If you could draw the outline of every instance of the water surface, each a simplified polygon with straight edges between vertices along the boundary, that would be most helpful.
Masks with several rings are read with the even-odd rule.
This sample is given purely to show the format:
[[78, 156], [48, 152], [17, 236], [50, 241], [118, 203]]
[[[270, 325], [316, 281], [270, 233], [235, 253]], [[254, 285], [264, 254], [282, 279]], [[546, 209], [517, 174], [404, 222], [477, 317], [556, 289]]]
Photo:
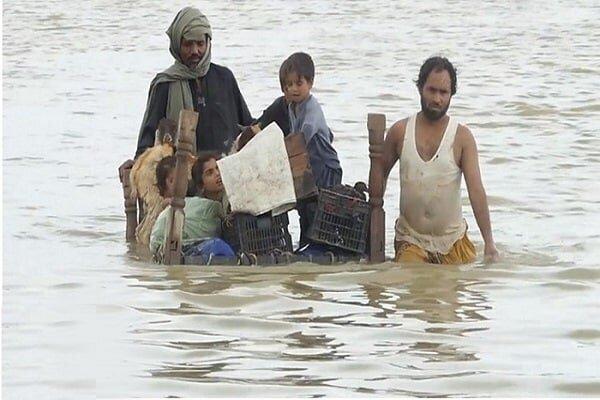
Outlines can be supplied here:
[[[3, 13], [3, 224], [2, 394], [7, 398], [167, 397], [352, 396], [600, 396], [600, 271], [599, 267], [600, 159], [598, 82], [600, 67], [600, 7], [596, 1], [448, 2], [208, 2], [198, 3], [213, 25], [213, 61], [231, 68], [255, 117], [279, 94], [277, 71], [285, 56], [302, 49], [312, 54], [317, 70], [314, 92], [335, 135], [346, 182], [368, 179], [367, 112], [385, 112], [389, 124], [418, 110], [418, 94], [413, 83], [423, 59], [441, 52], [459, 68], [458, 89], [449, 112], [472, 129], [478, 143], [482, 173], [489, 198], [494, 234], [504, 261], [494, 265], [476, 264], [455, 267], [354, 264], [328, 267], [297, 264], [285, 267], [164, 267], [143, 261], [124, 243], [124, 211], [116, 167], [133, 152], [151, 78], [170, 63], [166, 27], [185, 2], [4, 1]], [[388, 256], [392, 255], [393, 223], [398, 211], [398, 171], [391, 175], [385, 200]], [[464, 191], [464, 209], [472, 237], [481, 254], [482, 242]], [[292, 234], [297, 238], [299, 225], [292, 223]]]

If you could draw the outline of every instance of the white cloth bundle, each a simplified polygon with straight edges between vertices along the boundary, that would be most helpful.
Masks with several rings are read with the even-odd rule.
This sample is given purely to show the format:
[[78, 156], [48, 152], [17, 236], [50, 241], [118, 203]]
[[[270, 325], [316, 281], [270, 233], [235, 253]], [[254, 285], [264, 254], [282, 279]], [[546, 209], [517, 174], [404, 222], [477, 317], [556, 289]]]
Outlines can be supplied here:
[[296, 200], [293, 179], [282, 132], [275, 124], [270, 124], [266, 129], [260, 132], [239, 152], [226, 157], [217, 162], [232, 212], [241, 212], [256, 215], [271, 211], [274, 216], [285, 212], [294, 207]]

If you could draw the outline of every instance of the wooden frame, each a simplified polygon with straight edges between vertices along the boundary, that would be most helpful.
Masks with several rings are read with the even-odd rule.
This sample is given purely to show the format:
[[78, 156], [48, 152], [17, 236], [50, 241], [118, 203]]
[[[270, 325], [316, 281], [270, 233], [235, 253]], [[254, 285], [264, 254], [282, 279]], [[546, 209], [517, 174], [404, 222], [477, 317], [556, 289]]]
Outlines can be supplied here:
[[122, 180], [122, 184], [124, 200], [124, 206], [126, 217], [126, 242], [135, 242], [136, 238], [135, 233], [138, 223], [137, 209], [137, 205], [138, 199], [131, 199], [131, 193], [130, 176], [131, 168], [123, 170]]
[[371, 206], [370, 237], [370, 244], [369, 261], [373, 263], [379, 263], [385, 261], [385, 213], [383, 209], [384, 174], [383, 157], [383, 151], [384, 135], [386, 127], [386, 119], [384, 114], [368, 114], [367, 124], [369, 135], [369, 153], [370, 161], [369, 184], [369, 202]]
[[[194, 147], [198, 113], [188, 110], [181, 110], [179, 119], [177, 135], [175, 195], [172, 204], [171, 212], [167, 219], [162, 263], [168, 264], [180, 264], [183, 260], [181, 247], [184, 221], [184, 207], [188, 181], [189, 161], [196, 151]], [[368, 114], [367, 125], [369, 136], [369, 154], [370, 160], [369, 183], [369, 201], [371, 208], [371, 213], [369, 237], [370, 247], [368, 258], [371, 263], [379, 263], [385, 261], [385, 213], [383, 209], [384, 175], [383, 155], [384, 137], [386, 126], [386, 119], [384, 114]], [[291, 135], [286, 140], [286, 146], [294, 179], [295, 188], [297, 197], [305, 197], [314, 195], [314, 183], [303, 137]], [[125, 212], [127, 224], [126, 229], [126, 240], [130, 242], [135, 241], [135, 231], [138, 224], [137, 213], [137, 199], [130, 199], [131, 190], [129, 179], [130, 169], [124, 169], [122, 179]]]
[[172, 202], [170, 212], [167, 217], [163, 250], [163, 263], [168, 265], [175, 264], [181, 264], [183, 260], [182, 247], [182, 238], [184, 222], [185, 218], [183, 209], [185, 205], [185, 196], [187, 191], [188, 183], [189, 159], [196, 154], [195, 144], [196, 128], [198, 120], [198, 113], [190, 110], [181, 110], [179, 116], [177, 140], [175, 158], [176, 156], [175, 179], [175, 193]]

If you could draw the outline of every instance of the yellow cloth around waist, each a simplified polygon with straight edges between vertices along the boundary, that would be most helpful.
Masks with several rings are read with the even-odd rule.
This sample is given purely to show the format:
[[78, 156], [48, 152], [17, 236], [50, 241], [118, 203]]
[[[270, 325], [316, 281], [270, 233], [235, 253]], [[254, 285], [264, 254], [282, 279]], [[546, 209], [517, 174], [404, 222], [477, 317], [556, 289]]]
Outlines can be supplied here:
[[447, 254], [429, 252], [414, 244], [404, 241], [395, 241], [395, 262], [402, 263], [421, 263], [444, 264], [463, 264], [473, 262], [476, 257], [476, 251], [474, 246], [465, 232], [464, 236], [455, 242]]

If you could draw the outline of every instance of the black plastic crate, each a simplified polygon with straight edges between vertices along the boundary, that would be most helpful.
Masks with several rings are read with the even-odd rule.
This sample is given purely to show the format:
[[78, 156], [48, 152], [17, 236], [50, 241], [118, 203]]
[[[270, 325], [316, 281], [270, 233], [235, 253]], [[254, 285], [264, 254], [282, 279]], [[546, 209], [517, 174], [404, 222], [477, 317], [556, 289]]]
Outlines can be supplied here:
[[315, 241], [358, 253], [362, 254], [367, 250], [368, 231], [370, 220], [370, 207], [368, 202], [357, 197], [325, 189], [319, 191], [317, 210], [308, 237]]
[[269, 213], [259, 216], [255, 216], [248, 214], [234, 214], [231, 221], [225, 224], [223, 231], [224, 238], [231, 246], [237, 254], [243, 253], [257, 256], [270, 254], [275, 251], [284, 252], [292, 252], [292, 244], [291, 237], [288, 230], [289, 219], [286, 213], [273, 217]]

